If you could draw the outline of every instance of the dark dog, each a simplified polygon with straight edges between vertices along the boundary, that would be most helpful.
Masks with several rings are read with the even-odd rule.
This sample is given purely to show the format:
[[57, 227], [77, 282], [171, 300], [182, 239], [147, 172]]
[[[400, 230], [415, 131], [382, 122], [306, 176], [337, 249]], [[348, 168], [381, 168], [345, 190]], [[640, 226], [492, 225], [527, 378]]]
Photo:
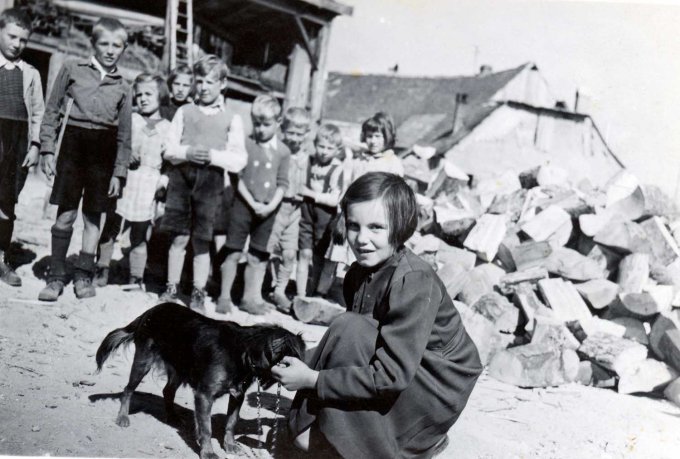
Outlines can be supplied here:
[[304, 359], [305, 344], [301, 337], [275, 325], [241, 326], [233, 322], [213, 320], [174, 303], [163, 303], [148, 310], [125, 327], [114, 330], [107, 335], [97, 351], [96, 360], [99, 372], [110, 354], [123, 344], [134, 342], [135, 350], [129, 381], [121, 398], [121, 406], [115, 423], [122, 427], [129, 426], [128, 412], [132, 394], [143, 378], [154, 365], [166, 371], [167, 383], [163, 390], [165, 409], [169, 420], [175, 422], [177, 418], [174, 408], [174, 398], [179, 385], [189, 384], [194, 391], [196, 432], [202, 458], [218, 458], [211, 447], [211, 409], [214, 401], [226, 393], [230, 395], [224, 441], [225, 451], [235, 454], [238, 450], [234, 437], [234, 429], [247, 388], [258, 378], [266, 389], [274, 383], [270, 370], [275, 365], [286, 355]]

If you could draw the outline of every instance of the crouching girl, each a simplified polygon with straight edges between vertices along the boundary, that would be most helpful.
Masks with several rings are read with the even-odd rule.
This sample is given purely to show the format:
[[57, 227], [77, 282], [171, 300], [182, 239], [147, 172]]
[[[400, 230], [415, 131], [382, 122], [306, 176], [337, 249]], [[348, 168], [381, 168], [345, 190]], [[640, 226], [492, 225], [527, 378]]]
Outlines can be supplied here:
[[298, 447], [317, 455], [331, 451], [343, 457], [360, 458], [429, 458], [442, 449], [449, 429], [459, 417], [482, 370], [477, 350], [467, 333], [444, 285], [429, 265], [403, 246], [404, 242], [415, 232], [418, 211], [415, 196], [404, 180], [393, 174], [373, 171], [362, 176], [350, 186], [341, 202], [341, 210], [345, 220], [346, 238], [356, 258], [344, 280], [344, 293], [348, 311], [334, 320], [307, 363], [287, 357], [271, 371], [288, 390], [298, 390], [289, 417], [289, 427]]

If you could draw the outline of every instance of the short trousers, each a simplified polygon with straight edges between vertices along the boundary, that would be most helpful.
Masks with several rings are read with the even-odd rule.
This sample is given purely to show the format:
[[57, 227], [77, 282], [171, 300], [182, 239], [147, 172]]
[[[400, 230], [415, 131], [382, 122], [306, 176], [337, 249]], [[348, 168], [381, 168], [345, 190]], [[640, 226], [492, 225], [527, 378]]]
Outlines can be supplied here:
[[221, 203], [217, 208], [214, 227], [214, 235], [225, 235], [227, 234], [230, 210], [233, 204], [234, 198], [238, 184], [238, 178], [236, 174], [230, 173], [228, 175], [229, 179], [228, 183], [225, 181]]
[[229, 249], [238, 251], [244, 248], [248, 236], [250, 236], [249, 248], [268, 255], [267, 246], [277, 214], [277, 209], [268, 216], [264, 218], [257, 217], [242, 197], [237, 195], [234, 199], [232, 207], [229, 213], [229, 224], [225, 246]]
[[330, 224], [336, 214], [336, 208], [316, 204], [310, 200], [305, 200], [302, 206], [301, 215], [299, 237], [299, 250], [312, 249], [314, 253], [324, 255], [331, 241], [331, 231]]
[[14, 210], [20, 193], [23, 188], [27, 177], [28, 169], [21, 166], [26, 156], [28, 149], [28, 123], [24, 121], [13, 120], [0, 118], [0, 210], [11, 219], [15, 219]]
[[168, 172], [169, 180], [164, 214], [160, 230], [176, 234], [189, 235], [199, 240], [210, 241], [213, 237], [216, 213], [222, 199], [224, 183], [224, 175], [221, 169], [209, 166], [201, 166], [185, 163], [180, 165], [171, 167]]
[[285, 251], [298, 251], [298, 242], [301, 214], [301, 203], [284, 202], [281, 205], [278, 211], [267, 246], [267, 252], [279, 254]]
[[49, 203], [57, 205], [67, 210], [73, 210], [78, 209], [81, 199], [83, 212], [100, 213], [106, 211], [110, 201], [108, 195], [109, 186], [113, 173], [117, 152], [117, 133], [116, 129], [98, 130], [67, 126], [64, 135], [56, 166], [56, 174]]

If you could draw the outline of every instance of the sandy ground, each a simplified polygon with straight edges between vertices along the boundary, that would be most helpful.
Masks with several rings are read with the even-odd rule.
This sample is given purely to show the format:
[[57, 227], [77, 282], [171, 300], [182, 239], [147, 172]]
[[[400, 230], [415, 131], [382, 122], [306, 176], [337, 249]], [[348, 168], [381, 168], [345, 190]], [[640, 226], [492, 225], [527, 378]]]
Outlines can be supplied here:
[[[161, 393], [165, 381], [162, 375], [147, 376], [132, 399], [130, 428], [119, 428], [114, 422], [118, 407], [118, 397], [127, 380], [133, 349], [117, 354], [108, 361], [100, 374], [95, 374], [94, 354], [101, 340], [110, 330], [124, 325], [156, 302], [157, 296], [151, 293], [123, 291], [115, 285], [99, 289], [96, 297], [82, 301], [76, 300], [70, 284], [59, 303], [49, 304], [37, 302], [37, 293], [44, 283], [40, 278], [48, 252], [50, 220], [42, 219], [43, 184], [32, 176], [20, 202], [15, 237], [21, 244], [19, 273], [25, 282], [20, 289], [0, 284], [0, 455], [104, 457], [198, 457], [193, 435], [193, 405], [190, 389], [181, 388], [175, 400], [182, 420], [180, 428], [164, 422]], [[680, 458], [680, 409], [666, 400], [649, 397], [620, 395], [610, 390], [573, 385], [544, 389], [522, 389], [498, 382], [483, 374], [459, 422], [449, 432], [450, 444], [442, 458]], [[275, 386], [261, 396], [263, 435], [257, 436], [257, 398], [253, 387], [243, 406], [236, 434], [243, 450], [237, 457], [271, 457], [271, 440], [276, 422], [279, 428], [275, 457], [297, 457], [285, 444], [284, 418], [294, 394], [282, 389], [279, 418], [275, 417], [276, 391]], [[324, 328], [302, 324], [276, 312], [256, 318], [237, 311], [225, 317], [212, 314], [214, 305], [209, 303], [209, 315], [246, 324], [262, 321], [278, 323], [302, 335], [311, 347], [323, 334]], [[228, 457], [220, 446], [224, 428], [227, 398], [217, 402], [213, 412], [213, 443], [220, 457]], [[72, 252], [80, 245], [74, 237]]]

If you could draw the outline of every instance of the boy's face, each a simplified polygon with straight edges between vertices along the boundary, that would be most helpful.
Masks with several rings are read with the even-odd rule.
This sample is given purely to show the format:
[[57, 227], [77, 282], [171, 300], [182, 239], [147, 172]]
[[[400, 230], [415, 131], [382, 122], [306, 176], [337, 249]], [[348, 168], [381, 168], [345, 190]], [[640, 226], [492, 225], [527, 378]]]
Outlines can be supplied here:
[[121, 36], [120, 32], [104, 30], [99, 36], [94, 44], [95, 57], [105, 70], [110, 71], [114, 69], [126, 47], [126, 43]]
[[19, 58], [26, 47], [30, 33], [28, 30], [14, 23], [7, 23], [4, 28], [0, 28], [0, 51], [7, 60], [13, 61]]
[[172, 96], [176, 101], [183, 102], [187, 99], [191, 91], [192, 83], [192, 76], [185, 74], [178, 74], [174, 80], [170, 88]]
[[276, 133], [281, 120], [272, 114], [251, 114], [254, 138], [259, 143], [263, 143], [269, 141]]
[[292, 153], [297, 153], [300, 149], [304, 141], [307, 134], [308, 130], [307, 126], [296, 125], [292, 124], [288, 124], [288, 126], [283, 130], [282, 135], [282, 139], [284, 143], [288, 146]]
[[209, 106], [216, 102], [224, 89], [226, 89], [227, 83], [226, 79], [220, 79], [216, 72], [211, 72], [205, 76], [196, 75], [195, 79], [196, 101], [201, 105]]
[[338, 147], [328, 139], [321, 138], [316, 141], [316, 157], [319, 163], [324, 165], [329, 163], [338, 153]]
[[158, 111], [159, 107], [159, 92], [157, 84], [154, 82], [147, 82], [143, 83], [139, 83], [136, 87], [135, 96], [139, 110], [142, 115], [150, 115]]

